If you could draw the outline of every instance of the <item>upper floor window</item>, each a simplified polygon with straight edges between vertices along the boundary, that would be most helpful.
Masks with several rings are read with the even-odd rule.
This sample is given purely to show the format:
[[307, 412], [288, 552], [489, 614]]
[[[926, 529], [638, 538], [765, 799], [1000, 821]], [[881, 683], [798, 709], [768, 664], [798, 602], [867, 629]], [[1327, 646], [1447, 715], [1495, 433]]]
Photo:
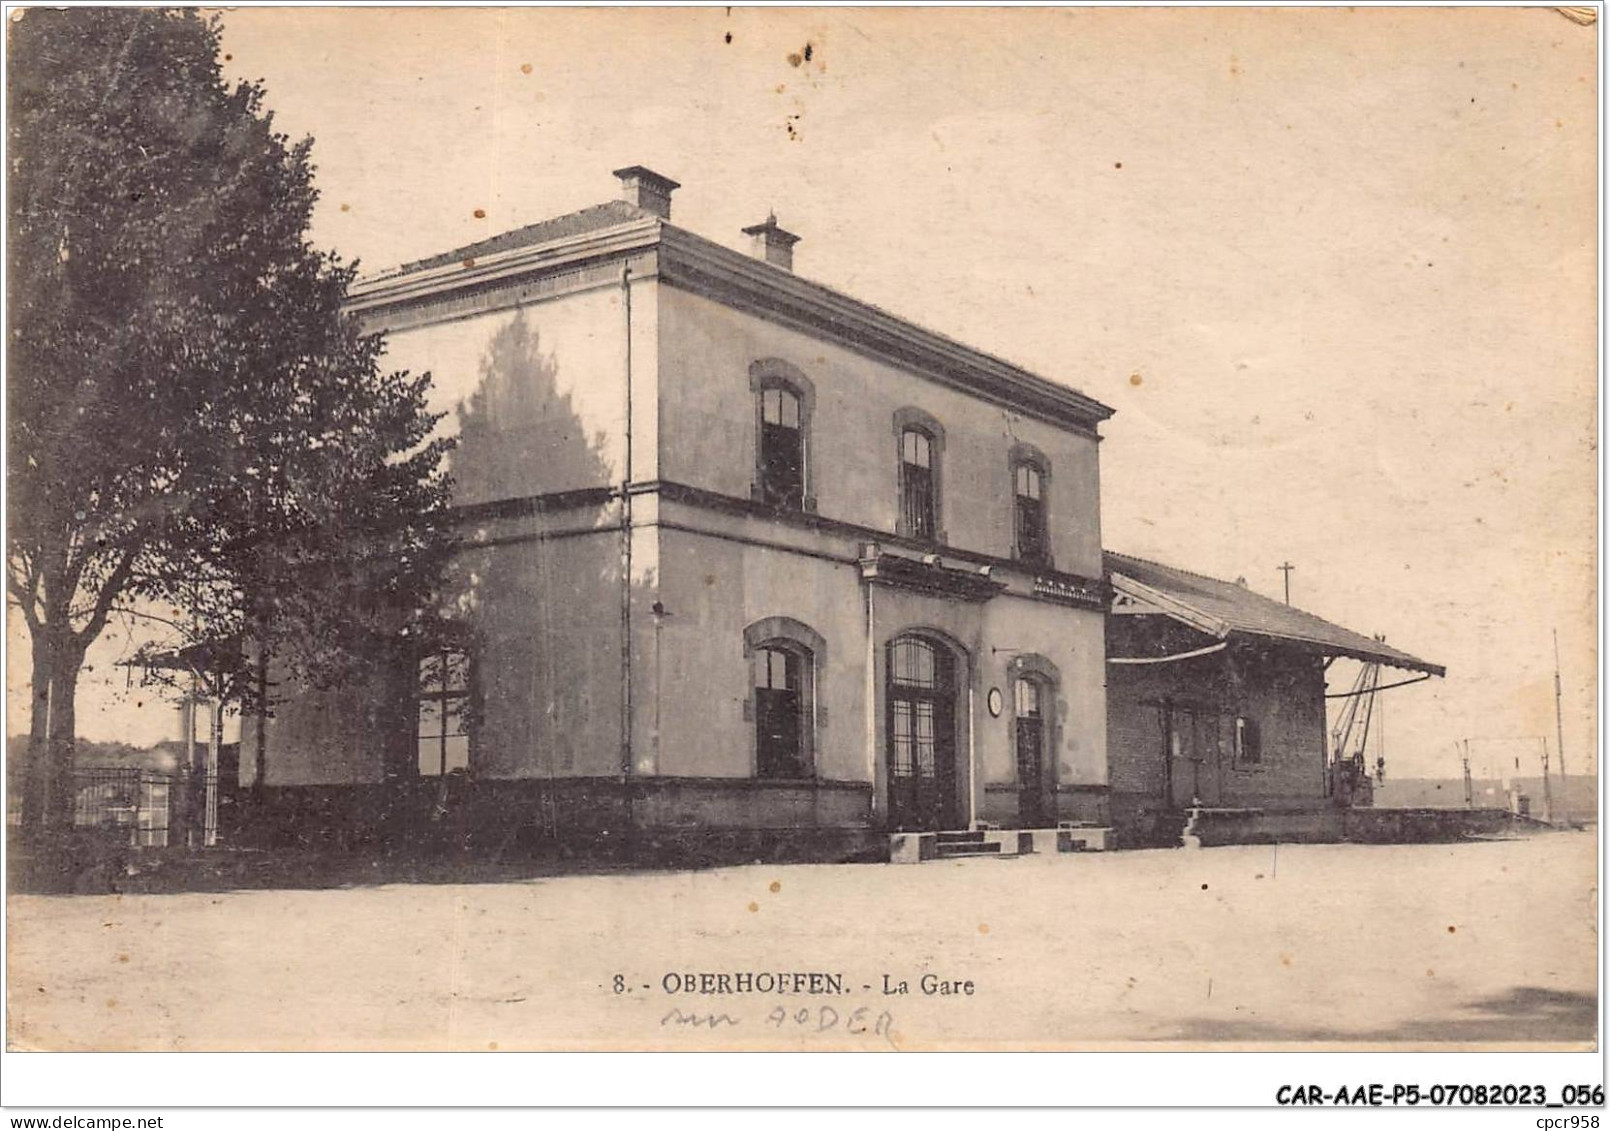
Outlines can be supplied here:
[[933, 438], [923, 429], [909, 428], [903, 431], [901, 439], [901, 516], [903, 531], [907, 536], [923, 540], [933, 540], [936, 528], [936, 501]]
[[803, 439], [799, 398], [789, 389], [773, 386], [762, 391], [761, 458], [761, 487], [763, 500], [774, 505], [799, 508], [803, 503], [804, 483]]
[[756, 396], [756, 463], [752, 497], [773, 506], [809, 510], [815, 509], [809, 490], [809, 442], [813, 397], [812, 383], [795, 367], [776, 358], [755, 362], [750, 368], [750, 385]]
[[1032, 464], [1020, 463], [1015, 470], [1015, 522], [1017, 551], [1020, 558], [1026, 561], [1037, 562], [1046, 558], [1046, 527], [1043, 492], [1043, 479], [1040, 470]]
[[468, 653], [461, 648], [447, 647], [424, 656], [419, 662], [416, 717], [416, 735], [418, 751], [418, 771], [421, 776], [440, 776], [456, 770], [467, 770], [470, 762], [470, 730], [469, 721], [470, 665]]
[[1018, 443], [1013, 446], [1009, 463], [1012, 480], [1013, 502], [1013, 552], [1015, 557], [1027, 563], [1044, 566], [1051, 565], [1051, 550], [1048, 523], [1048, 499], [1050, 483], [1049, 464], [1041, 453], [1028, 444]]
[[932, 543], [945, 543], [945, 532], [943, 523], [945, 430], [937, 419], [923, 410], [909, 406], [897, 410], [893, 416], [893, 431], [896, 442], [897, 474], [897, 519], [895, 533], [902, 537]]

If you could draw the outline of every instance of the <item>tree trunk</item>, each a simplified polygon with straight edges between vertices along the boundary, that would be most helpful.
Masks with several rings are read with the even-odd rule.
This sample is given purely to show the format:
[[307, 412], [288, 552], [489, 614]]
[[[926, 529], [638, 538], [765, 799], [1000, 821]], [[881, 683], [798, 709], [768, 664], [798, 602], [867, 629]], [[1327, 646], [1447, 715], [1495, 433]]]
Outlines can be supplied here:
[[253, 803], [258, 804], [262, 803], [266, 781], [266, 760], [269, 650], [266, 618], [259, 620], [259, 633], [257, 642], [256, 703], [255, 731], [256, 735], [256, 756], [254, 761], [252, 787]]
[[74, 801], [73, 760], [75, 740], [75, 700], [76, 686], [84, 658], [84, 647], [63, 638], [59, 631], [46, 627], [30, 639], [32, 692], [28, 757], [24, 775], [21, 822], [24, 836], [35, 836], [51, 826], [72, 826]]
[[27, 758], [23, 768], [21, 824], [24, 836], [36, 837], [43, 827], [50, 794], [49, 711], [51, 696], [51, 648], [49, 639], [42, 632], [30, 640], [32, 674], [29, 742]]
[[44, 672], [36, 675], [46, 689], [46, 695], [35, 694], [36, 706], [44, 698], [45, 734], [39, 748], [43, 756], [37, 763], [40, 781], [38, 798], [42, 801], [41, 827], [70, 828], [73, 822], [75, 793], [74, 766], [76, 720], [75, 707], [76, 689], [84, 658], [84, 647], [57, 638], [46, 646]]

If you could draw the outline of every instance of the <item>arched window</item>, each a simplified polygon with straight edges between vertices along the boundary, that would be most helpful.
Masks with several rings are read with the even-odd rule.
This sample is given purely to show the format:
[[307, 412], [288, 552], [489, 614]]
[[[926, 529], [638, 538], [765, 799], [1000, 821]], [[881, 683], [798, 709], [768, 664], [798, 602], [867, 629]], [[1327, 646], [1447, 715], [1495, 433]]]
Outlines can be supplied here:
[[419, 659], [416, 704], [417, 769], [420, 776], [442, 776], [456, 770], [468, 770], [470, 763], [470, 656], [462, 646], [445, 646]]
[[1049, 466], [1043, 455], [1029, 445], [1018, 444], [1013, 447], [1010, 463], [1013, 488], [1013, 545], [1015, 558], [1029, 564], [1047, 566], [1051, 564], [1050, 542], [1048, 524]]
[[802, 506], [804, 489], [803, 439], [799, 398], [788, 388], [777, 386], [762, 391], [761, 457], [761, 484], [763, 501], [773, 505], [797, 508]]
[[916, 637], [902, 637], [892, 644], [891, 677], [899, 686], [928, 691], [942, 688], [941, 672], [947, 657], [928, 640]]
[[752, 495], [756, 500], [781, 508], [812, 510], [815, 506], [809, 492], [809, 434], [814, 397], [812, 385], [798, 369], [775, 358], [754, 363], [750, 368], [750, 385], [756, 396], [756, 467]]
[[822, 720], [816, 704], [816, 672], [824, 657], [826, 645], [820, 635], [801, 622], [785, 617], [770, 617], [749, 626], [745, 633], [745, 653], [751, 664], [751, 699], [745, 713], [754, 725], [754, 773], [762, 779], [801, 779], [813, 776], [816, 729]]
[[901, 519], [907, 536], [924, 540], [932, 540], [935, 528], [935, 498], [932, 436], [920, 428], [908, 428], [902, 433], [901, 492]]
[[907, 408], [895, 413], [895, 429], [899, 447], [899, 514], [897, 533], [904, 537], [927, 542], [942, 542], [942, 468], [944, 445], [944, 431], [936, 419], [918, 409]]

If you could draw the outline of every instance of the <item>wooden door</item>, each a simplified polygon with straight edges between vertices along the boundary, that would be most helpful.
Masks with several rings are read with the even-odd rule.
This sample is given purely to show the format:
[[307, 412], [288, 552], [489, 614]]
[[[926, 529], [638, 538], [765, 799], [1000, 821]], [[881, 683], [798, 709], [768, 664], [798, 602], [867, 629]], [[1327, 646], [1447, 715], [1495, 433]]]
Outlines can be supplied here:
[[1217, 712], [1199, 711], [1195, 715], [1197, 771], [1197, 798], [1203, 806], [1218, 806], [1222, 801], [1222, 787], [1223, 737], [1221, 725], [1221, 717]]
[[1169, 761], [1170, 801], [1175, 808], [1189, 808], [1194, 804], [1199, 792], [1199, 763], [1196, 750], [1196, 734], [1193, 712], [1177, 707], [1167, 708], [1166, 751]]
[[1045, 713], [1044, 690], [1038, 682], [1020, 678], [1015, 685], [1015, 729], [1018, 779], [1019, 783], [1019, 823], [1021, 828], [1039, 828], [1046, 826], [1045, 781]]

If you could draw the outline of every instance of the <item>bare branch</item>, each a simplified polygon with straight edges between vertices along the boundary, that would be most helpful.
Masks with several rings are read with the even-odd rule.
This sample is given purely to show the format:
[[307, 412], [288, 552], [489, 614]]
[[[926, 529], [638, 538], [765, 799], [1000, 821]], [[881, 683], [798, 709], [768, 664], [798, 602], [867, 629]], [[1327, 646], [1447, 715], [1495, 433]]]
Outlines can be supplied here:
[[136, 547], [126, 550], [122, 558], [114, 568], [109, 578], [103, 583], [100, 594], [84, 628], [73, 634], [75, 640], [86, 648], [102, 631], [116, 599], [121, 596], [132, 572], [134, 563], [140, 549]]

